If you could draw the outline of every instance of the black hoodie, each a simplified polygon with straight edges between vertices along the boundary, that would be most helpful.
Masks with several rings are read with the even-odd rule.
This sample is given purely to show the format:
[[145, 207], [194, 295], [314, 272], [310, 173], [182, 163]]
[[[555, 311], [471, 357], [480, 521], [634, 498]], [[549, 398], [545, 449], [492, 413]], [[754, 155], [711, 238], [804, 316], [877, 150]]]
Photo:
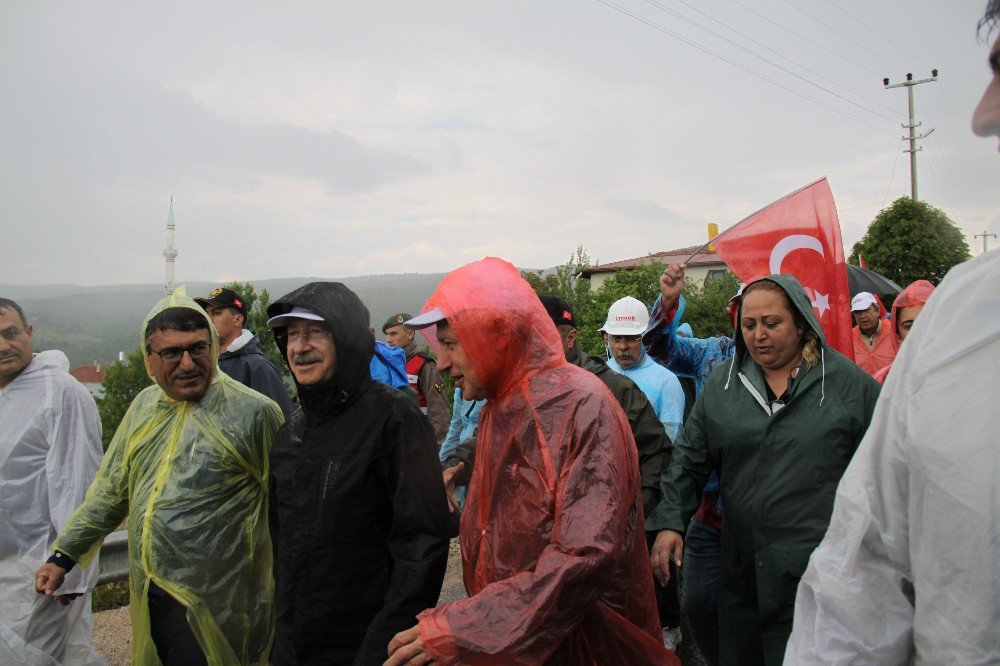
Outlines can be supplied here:
[[[334, 378], [312, 386], [297, 385], [301, 406], [280, 430], [271, 451], [270, 526], [274, 548], [276, 630], [272, 664], [381, 664], [387, 657], [388, 643], [395, 634], [416, 625], [416, 614], [437, 603], [448, 555], [448, 512], [434, 434], [426, 418], [408, 396], [370, 379], [369, 364], [375, 347], [367, 308], [353, 292], [340, 283], [310, 283], [275, 301], [267, 311], [272, 318], [300, 305], [322, 316], [332, 333], [337, 363]], [[286, 348], [280, 336], [278, 343], [284, 357]]]

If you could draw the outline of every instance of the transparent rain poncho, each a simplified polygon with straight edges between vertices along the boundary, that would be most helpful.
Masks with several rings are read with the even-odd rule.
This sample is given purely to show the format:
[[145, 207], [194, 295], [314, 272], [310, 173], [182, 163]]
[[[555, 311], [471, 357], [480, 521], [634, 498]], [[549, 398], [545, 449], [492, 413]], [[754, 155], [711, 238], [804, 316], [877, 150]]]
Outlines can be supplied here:
[[[994, 251], [953, 268], [926, 303], [895, 360], [881, 394], [870, 426], [837, 489], [831, 522], [798, 587], [793, 630], [784, 659], [785, 665], [912, 664], [997, 664], [1000, 657], [1000, 449], [996, 413], [1000, 356], [1000, 252]], [[927, 286], [909, 295], [909, 299], [924, 298]]]
[[67, 608], [35, 592], [33, 573], [50, 553], [55, 530], [60, 530], [84, 497], [102, 461], [101, 424], [94, 401], [87, 389], [66, 372], [70, 364], [63, 352], [52, 350], [39, 353], [16, 379], [0, 391], [0, 574], [0, 664], [31, 664], [37, 666], [105, 664], [92, 647], [91, 594], [97, 578], [96, 566], [76, 568], [67, 575], [60, 594], [82, 593], [86, 595]]
[[[276, 403], [223, 374], [217, 367], [219, 348], [217, 332], [210, 322], [214, 375], [207, 393], [197, 402], [179, 402], [170, 398], [155, 384], [141, 392], [131, 405], [115, 435], [96, 478], [82, 506], [73, 514], [54, 545], [85, 567], [97, 552], [103, 538], [128, 517], [130, 572], [130, 615], [133, 628], [133, 664], [159, 664], [150, 633], [148, 602], [149, 582], [154, 582], [187, 608], [187, 619], [210, 664], [266, 664], [273, 635], [273, 590], [271, 545], [267, 521], [268, 457], [271, 440], [284, 419]], [[158, 312], [171, 307], [188, 307], [207, 317], [181, 287], [154, 307], [139, 329], [148, 372], [151, 367], [144, 339], [145, 326]]]
[[477, 453], [460, 529], [464, 582], [470, 597], [425, 611], [418, 617], [421, 637], [436, 662], [442, 664], [666, 664], [678, 662], [663, 646], [653, 593], [653, 579], [644, 537], [638, 456], [628, 421], [608, 389], [592, 374], [566, 362], [557, 330], [534, 292], [511, 264], [491, 257], [449, 273], [424, 307], [443, 311], [485, 386], [489, 400], [480, 415]]

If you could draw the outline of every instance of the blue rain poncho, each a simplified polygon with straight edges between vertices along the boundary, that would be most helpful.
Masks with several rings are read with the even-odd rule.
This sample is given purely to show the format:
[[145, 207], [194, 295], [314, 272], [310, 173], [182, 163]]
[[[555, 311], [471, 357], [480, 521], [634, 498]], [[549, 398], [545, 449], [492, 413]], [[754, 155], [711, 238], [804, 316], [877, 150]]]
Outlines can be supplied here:
[[640, 358], [629, 369], [623, 369], [610, 353], [607, 363], [610, 368], [634, 381], [647, 396], [671, 441], [676, 441], [679, 437], [683, 421], [685, 398], [682, 386], [674, 373], [652, 360], [644, 350]]
[[478, 426], [479, 414], [486, 403], [486, 399], [466, 400], [462, 397], [461, 388], [456, 388], [454, 392], [452, 410], [452, 416], [448, 433], [439, 453], [439, 457], [442, 463], [446, 462], [448, 458], [459, 446], [473, 437]]
[[[273, 635], [273, 590], [271, 546], [267, 522], [268, 456], [272, 438], [284, 420], [276, 403], [222, 373], [217, 366], [218, 334], [210, 322], [214, 375], [206, 394], [197, 402], [177, 402], [155, 384], [136, 396], [116, 433], [94, 483], [81, 506], [60, 533], [54, 547], [86, 567], [107, 534], [128, 518], [130, 570], [130, 610], [133, 638], [132, 664], [159, 664], [151, 637], [148, 602], [149, 583], [153, 582], [187, 608], [187, 619], [210, 664], [266, 664]], [[140, 330], [147, 371], [151, 368], [143, 332], [151, 317], [170, 307], [187, 307], [208, 318], [182, 287], [153, 307]]]

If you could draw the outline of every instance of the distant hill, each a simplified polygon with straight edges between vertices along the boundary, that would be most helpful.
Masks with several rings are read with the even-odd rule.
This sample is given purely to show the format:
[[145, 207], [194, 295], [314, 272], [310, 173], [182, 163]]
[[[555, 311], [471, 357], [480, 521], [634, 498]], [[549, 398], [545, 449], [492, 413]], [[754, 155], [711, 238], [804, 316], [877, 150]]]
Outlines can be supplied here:
[[[107, 364], [115, 361], [119, 351], [129, 352], [140, 344], [140, 330], [143, 319], [152, 307], [163, 295], [162, 284], [90, 286], [68, 285], [47, 285], [39, 286], [0, 284], [0, 295], [17, 301], [25, 311], [29, 323], [34, 326], [35, 350], [59, 349], [66, 353], [73, 367], [97, 361]], [[416, 314], [446, 274], [401, 274], [358, 276], [343, 278], [289, 278], [252, 281], [257, 291], [268, 290], [272, 301], [308, 282], [326, 280], [342, 282], [356, 292], [370, 309], [371, 323], [379, 337], [382, 323], [393, 313], [404, 311]], [[187, 282], [187, 291], [190, 296], [206, 295], [218, 284], [206, 282]]]

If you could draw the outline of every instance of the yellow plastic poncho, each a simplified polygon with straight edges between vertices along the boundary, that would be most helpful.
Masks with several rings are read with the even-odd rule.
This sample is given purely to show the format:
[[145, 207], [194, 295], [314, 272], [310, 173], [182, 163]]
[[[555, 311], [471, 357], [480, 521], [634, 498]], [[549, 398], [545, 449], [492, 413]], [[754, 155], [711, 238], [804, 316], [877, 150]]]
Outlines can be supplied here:
[[[94, 482], [82, 504], [60, 534], [54, 546], [85, 567], [97, 551], [103, 538], [128, 516], [133, 664], [160, 664], [150, 633], [148, 591], [151, 580], [188, 608], [187, 619], [210, 664], [266, 664], [273, 636], [273, 590], [271, 545], [267, 522], [268, 456], [272, 439], [284, 419], [276, 403], [225, 375], [217, 368], [218, 334], [210, 322], [214, 375], [208, 390], [199, 402], [177, 402], [156, 385], [147, 388], [135, 398], [117, 431]], [[141, 332], [147, 371], [151, 368], [145, 343], [144, 329], [152, 317], [169, 307], [187, 307], [206, 314], [181, 288], [157, 304], [144, 321]]]

